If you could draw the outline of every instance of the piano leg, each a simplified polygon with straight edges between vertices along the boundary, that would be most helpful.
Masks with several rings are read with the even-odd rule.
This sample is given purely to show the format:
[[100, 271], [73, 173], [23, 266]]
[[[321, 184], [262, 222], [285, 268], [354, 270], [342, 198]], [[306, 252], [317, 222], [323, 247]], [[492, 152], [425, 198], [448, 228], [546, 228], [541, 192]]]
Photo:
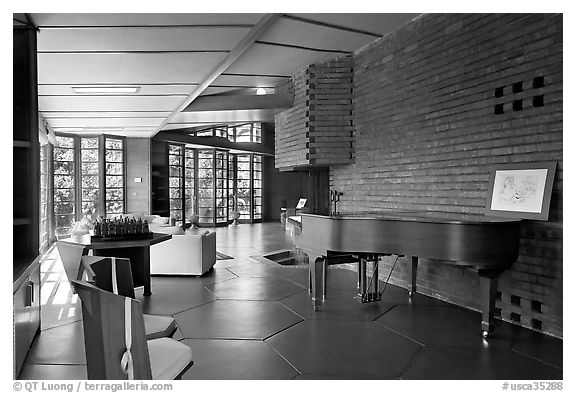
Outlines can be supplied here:
[[482, 321], [481, 324], [482, 333], [484, 337], [488, 337], [494, 329], [494, 318], [495, 302], [497, 286], [497, 282], [500, 271], [478, 271], [479, 278], [480, 282], [481, 300]]
[[407, 260], [409, 264], [408, 266], [408, 270], [411, 281], [409, 292], [408, 294], [410, 298], [414, 295], [413, 294], [417, 292], [416, 283], [417, 275], [418, 261], [418, 257], [413, 256], [409, 255], [406, 255], [406, 260]]
[[359, 262], [359, 268], [358, 266], [359, 274], [359, 296], [361, 300], [362, 300], [367, 289], [367, 276], [366, 271], [367, 267], [367, 263], [365, 258], [361, 258]]
[[309, 264], [310, 272], [311, 288], [311, 292], [314, 310], [317, 311], [322, 301], [322, 296], [324, 292], [323, 283], [323, 275], [325, 260], [323, 257], [319, 257], [314, 260], [310, 259]]
[[326, 259], [324, 259], [322, 265], [322, 286], [323, 290], [322, 294], [323, 294], [322, 298], [324, 299], [326, 298], [327, 290], [327, 266], [328, 264]]

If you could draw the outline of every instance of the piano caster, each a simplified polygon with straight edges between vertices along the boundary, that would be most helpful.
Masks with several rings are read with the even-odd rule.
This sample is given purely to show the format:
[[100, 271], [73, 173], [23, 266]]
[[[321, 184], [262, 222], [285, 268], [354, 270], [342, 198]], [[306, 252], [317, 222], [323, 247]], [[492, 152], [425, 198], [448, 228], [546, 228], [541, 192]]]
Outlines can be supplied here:
[[412, 298], [413, 296], [413, 291], [409, 291], [408, 294], [409, 298]]
[[490, 337], [490, 333], [488, 331], [484, 330], [483, 330], [482, 334], [483, 338], [488, 338]]
[[314, 307], [314, 311], [316, 312], [319, 311], [319, 306], [315, 305]]

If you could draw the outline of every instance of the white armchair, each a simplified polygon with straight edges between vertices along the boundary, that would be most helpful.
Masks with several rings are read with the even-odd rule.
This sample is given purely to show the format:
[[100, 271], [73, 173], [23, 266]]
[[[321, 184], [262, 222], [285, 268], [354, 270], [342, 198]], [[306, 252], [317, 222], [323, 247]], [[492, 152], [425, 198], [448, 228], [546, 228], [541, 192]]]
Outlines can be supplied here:
[[204, 234], [192, 235], [188, 234], [184, 235], [173, 235], [170, 240], [154, 245], [150, 248], [150, 272], [154, 275], [201, 275], [207, 272], [216, 262], [216, 232], [205, 232]]

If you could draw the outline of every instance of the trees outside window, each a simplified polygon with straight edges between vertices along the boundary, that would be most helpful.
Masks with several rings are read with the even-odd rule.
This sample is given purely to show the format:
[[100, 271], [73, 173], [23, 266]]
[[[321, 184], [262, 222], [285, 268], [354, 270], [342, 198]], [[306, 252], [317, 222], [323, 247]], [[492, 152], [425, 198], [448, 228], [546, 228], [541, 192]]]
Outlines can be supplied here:
[[44, 252], [48, 247], [50, 242], [50, 222], [51, 214], [49, 210], [51, 206], [49, 195], [51, 190], [50, 183], [50, 160], [51, 154], [50, 144], [47, 143], [40, 147], [40, 218], [39, 243], [40, 253]]
[[176, 145], [168, 145], [169, 173], [169, 195], [170, 217], [179, 220], [183, 220], [183, 173], [184, 171], [183, 166], [184, 146]]
[[105, 210], [106, 216], [111, 217], [124, 213], [125, 200], [124, 196], [125, 192], [124, 144], [124, 140], [115, 138], [105, 137], [105, 144]]
[[81, 138], [80, 147], [81, 145], [81, 209], [83, 216], [87, 216], [93, 220], [97, 218], [99, 211], [99, 207], [100, 195], [99, 190], [100, 186], [99, 171], [99, 137], [92, 138]]
[[53, 167], [54, 195], [54, 201], [53, 205], [54, 209], [55, 231], [57, 236], [69, 234], [74, 224], [76, 216], [76, 207], [75, 154], [76, 150], [75, 145], [75, 138], [70, 137], [56, 136], [56, 144], [53, 150], [53, 157], [54, 163]]
[[199, 224], [214, 224], [214, 187], [215, 183], [214, 176], [214, 150], [198, 150], [198, 204]]
[[262, 156], [258, 154], [235, 154], [221, 149], [195, 149], [168, 143], [170, 210], [171, 216], [189, 222], [193, 213], [198, 215], [198, 223], [205, 226], [222, 225], [232, 222], [234, 209], [237, 208], [240, 214], [240, 221], [249, 222], [257, 221], [262, 219]]
[[125, 138], [105, 135], [91, 136], [63, 135], [56, 135], [56, 144], [53, 149], [53, 166], [52, 170], [53, 184], [53, 201], [54, 231], [57, 236], [69, 234], [75, 222], [86, 216], [94, 220], [98, 215], [112, 217], [125, 212]]

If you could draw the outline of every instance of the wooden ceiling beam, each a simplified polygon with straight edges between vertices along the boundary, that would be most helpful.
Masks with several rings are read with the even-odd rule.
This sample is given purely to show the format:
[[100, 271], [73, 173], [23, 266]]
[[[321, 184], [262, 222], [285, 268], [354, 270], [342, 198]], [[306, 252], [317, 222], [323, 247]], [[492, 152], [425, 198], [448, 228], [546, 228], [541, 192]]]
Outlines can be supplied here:
[[155, 135], [176, 116], [187, 107], [205, 90], [209, 87], [211, 83], [227, 69], [242, 55], [250, 48], [255, 41], [259, 39], [280, 16], [279, 14], [265, 14], [258, 22], [248, 33], [228, 54], [199, 84], [190, 94], [155, 130], [153, 135]]

